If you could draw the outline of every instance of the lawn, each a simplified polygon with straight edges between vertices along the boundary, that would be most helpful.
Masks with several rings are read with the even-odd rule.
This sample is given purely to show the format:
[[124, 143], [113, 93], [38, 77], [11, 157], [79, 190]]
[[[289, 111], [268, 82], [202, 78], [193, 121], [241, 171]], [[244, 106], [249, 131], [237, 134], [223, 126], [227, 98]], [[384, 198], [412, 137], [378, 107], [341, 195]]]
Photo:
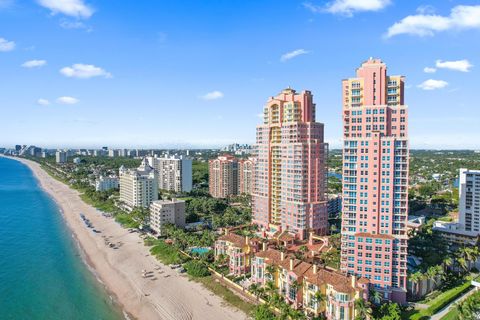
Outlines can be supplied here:
[[173, 264], [178, 264], [183, 262], [187, 259], [175, 247], [166, 243], [162, 241], [158, 241], [150, 250], [151, 254], [154, 256], [164, 264], [168, 265]]
[[468, 280], [462, 284], [458, 286], [448, 290], [442, 293], [428, 303], [429, 307], [425, 309], [419, 310], [415, 310], [415, 313], [409, 315], [408, 319], [413, 320], [418, 320], [429, 319], [430, 316], [436, 313], [469, 289], [472, 281]]
[[450, 310], [441, 320], [457, 320], [458, 318], [458, 312], [457, 308], [454, 308]]

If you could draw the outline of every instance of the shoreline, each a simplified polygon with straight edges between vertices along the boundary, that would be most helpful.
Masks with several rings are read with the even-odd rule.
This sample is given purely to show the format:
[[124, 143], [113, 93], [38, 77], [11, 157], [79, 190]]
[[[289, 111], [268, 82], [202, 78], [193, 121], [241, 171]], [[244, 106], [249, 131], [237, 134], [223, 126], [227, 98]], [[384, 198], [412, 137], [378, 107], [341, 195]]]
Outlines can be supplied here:
[[[247, 315], [241, 311], [228, 305], [223, 300], [198, 283], [189, 280], [187, 276], [180, 275], [151, 256], [148, 248], [144, 244], [138, 233], [130, 233], [111, 218], [104, 218], [97, 209], [85, 203], [80, 197], [80, 193], [52, 177], [35, 162], [22, 158], [6, 157], [23, 163], [30, 169], [41, 187], [55, 202], [59, 208], [62, 216], [80, 250], [81, 258], [97, 280], [105, 289], [114, 306], [120, 308], [126, 319], [186, 319], [239, 320], [248, 319]], [[84, 214], [101, 233], [94, 233], [86, 227], [80, 217], [80, 213]], [[119, 249], [112, 249], [105, 245], [103, 237], [108, 237], [110, 241], [118, 244]], [[148, 271], [153, 271], [155, 280], [142, 278], [141, 274], [144, 269]]]

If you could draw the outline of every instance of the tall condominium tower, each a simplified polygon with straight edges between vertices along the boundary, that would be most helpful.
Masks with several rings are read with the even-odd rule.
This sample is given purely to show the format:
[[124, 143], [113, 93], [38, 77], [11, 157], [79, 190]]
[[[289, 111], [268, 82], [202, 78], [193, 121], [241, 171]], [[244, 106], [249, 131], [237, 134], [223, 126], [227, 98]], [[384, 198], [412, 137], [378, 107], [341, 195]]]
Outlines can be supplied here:
[[459, 222], [464, 230], [478, 234], [480, 234], [480, 170], [476, 170], [460, 169], [459, 186]]
[[216, 159], [209, 160], [209, 191], [212, 197], [217, 198], [226, 198], [232, 195], [237, 195], [239, 182], [238, 177], [238, 159], [233, 156], [229, 155], [220, 156]]
[[408, 209], [408, 175], [409, 159], [407, 126], [408, 120], [408, 108], [404, 104], [404, 76], [387, 76], [387, 67], [381, 60], [370, 58], [357, 69], [357, 77], [348, 79], [342, 81], [343, 107], [343, 192], [341, 269], [345, 272], [368, 278], [376, 290], [382, 293], [384, 298], [401, 303], [406, 302], [407, 268], [407, 232], [406, 228]]
[[305, 239], [310, 230], [318, 234], [326, 234], [328, 227], [327, 217], [326, 186], [326, 156], [328, 146], [324, 142], [324, 125], [315, 121], [315, 106], [310, 90], [299, 93], [289, 88], [284, 90], [278, 95], [269, 99], [264, 109], [264, 119], [263, 124], [257, 127], [256, 143], [255, 147], [256, 159], [252, 200], [253, 222], [262, 227], [266, 231], [289, 231], [301, 239]]
[[154, 168], [157, 173], [158, 179], [158, 189], [180, 192], [190, 192], [192, 189], [192, 160], [176, 155], [168, 156], [159, 157], [155, 156], [147, 157], [150, 166]]
[[239, 181], [238, 194], [247, 194], [251, 195], [253, 186], [254, 172], [255, 158], [249, 158], [247, 159], [243, 159], [239, 160], [238, 171]]
[[151, 202], [158, 199], [158, 184], [157, 175], [155, 171], [148, 163], [147, 159], [145, 157], [142, 161], [140, 166], [136, 169], [126, 169], [123, 165], [119, 169], [120, 202], [124, 204], [128, 209], [132, 209], [136, 207], [141, 207], [146, 208], [150, 206]]

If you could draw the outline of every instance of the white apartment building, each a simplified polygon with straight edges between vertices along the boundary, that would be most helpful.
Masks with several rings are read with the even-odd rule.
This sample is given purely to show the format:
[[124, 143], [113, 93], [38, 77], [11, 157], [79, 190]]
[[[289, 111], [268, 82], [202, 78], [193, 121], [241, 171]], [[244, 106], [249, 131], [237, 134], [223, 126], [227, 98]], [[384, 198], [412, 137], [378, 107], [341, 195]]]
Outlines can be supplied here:
[[459, 224], [463, 227], [465, 231], [480, 234], [480, 170], [470, 170], [461, 168], [459, 176]]
[[108, 156], [111, 157], [118, 157], [119, 155], [119, 150], [111, 149], [109, 149], [108, 152]]
[[151, 167], [155, 168], [158, 178], [158, 189], [179, 192], [188, 192], [192, 190], [192, 160], [180, 156], [174, 155], [172, 156], [156, 157], [158, 156], [148, 157], [148, 161]]
[[57, 151], [56, 154], [56, 163], [66, 163], [67, 161], [67, 153], [63, 151]]
[[96, 179], [95, 183], [95, 187], [96, 191], [106, 191], [112, 189], [118, 189], [119, 187], [119, 178], [117, 177], [111, 176], [109, 177], [101, 176]]
[[184, 228], [186, 223], [185, 222], [185, 201], [181, 200], [174, 199], [170, 200], [161, 200], [153, 201], [150, 205], [150, 226], [160, 237], [162, 234], [162, 228], [168, 224], [172, 224], [180, 228]]
[[154, 201], [158, 199], [158, 186], [157, 175], [155, 171], [148, 163], [147, 159], [144, 158], [140, 166], [136, 169], [126, 169], [123, 165], [119, 170], [120, 182], [119, 180], [120, 192], [120, 201], [124, 203], [128, 208], [132, 209], [135, 207], [142, 207], [146, 208]]

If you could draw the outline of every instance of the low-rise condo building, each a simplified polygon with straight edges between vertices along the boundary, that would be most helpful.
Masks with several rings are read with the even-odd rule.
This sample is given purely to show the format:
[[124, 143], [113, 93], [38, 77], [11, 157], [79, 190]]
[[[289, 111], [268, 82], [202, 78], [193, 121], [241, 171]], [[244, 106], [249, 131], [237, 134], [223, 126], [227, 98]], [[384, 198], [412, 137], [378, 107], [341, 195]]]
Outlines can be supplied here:
[[[355, 300], [359, 298], [368, 300], [369, 290], [369, 279], [346, 275], [334, 270], [325, 268], [314, 263], [299, 259], [289, 252], [295, 247], [292, 243], [282, 251], [270, 246], [275, 243], [280, 243], [280, 238], [269, 240], [245, 237], [227, 230], [226, 234], [220, 237], [215, 244], [215, 257], [217, 261], [224, 260], [228, 264], [230, 274], [240, 276], [252, 273], [249, 281], [261, 287], [270, 288], [279, 293], [294, 309], [298, 309], [310, 316], [317, 316], [324, 315], [326, 319], [337, 320], [352, 320], [356, 317]], [[305, 245], [308, 249], [305, 256], [310, 256], [310, 249], [317, 249], [325, 244], [312, 244], [312, 233], [310, 233], [310, 241]]]
[[253, 253], [258, 252], [258, 240], [247, 237], [241, 236], [227, 230], [226, 229], [226, 234], [221, 236], [215, 243], [215, 249], [214, 253], [216, 258], [222, 256], [228, 259], [229, 271], [232, 274], [237, 275], [241, 275], [249, 272], [250, 268], [250, 261]]
[[173, 225], [179, 228], [184, 228], [186, 223], [185, 208], [185, 201], [181, 200], [173, 199], [171, 200], [161, 200], [153, 201], [150, 205], [150, 225], [151, 229], [155, 231], [158, 236], [162, 236], [165, 225]]
[[135, 207], [141, 207], [145, 208], [149, 207], [150, 203], [158, 199], [158, 183], [155, 170], [149, 165], [145, 157], [140, 166], [136, 169], [127, 169], [123, 166], [119, 168], [120, 184], [120, 200], [128, 209], [132, 209]]
[[119, 178], [114, 176], [107, 177], [103, 176], [101, 176], [96, 179], [95, 184], [95, 189], [100, 192], [103, 191], [107, 191], [113, 189], [118, 189], [119, 187]]

